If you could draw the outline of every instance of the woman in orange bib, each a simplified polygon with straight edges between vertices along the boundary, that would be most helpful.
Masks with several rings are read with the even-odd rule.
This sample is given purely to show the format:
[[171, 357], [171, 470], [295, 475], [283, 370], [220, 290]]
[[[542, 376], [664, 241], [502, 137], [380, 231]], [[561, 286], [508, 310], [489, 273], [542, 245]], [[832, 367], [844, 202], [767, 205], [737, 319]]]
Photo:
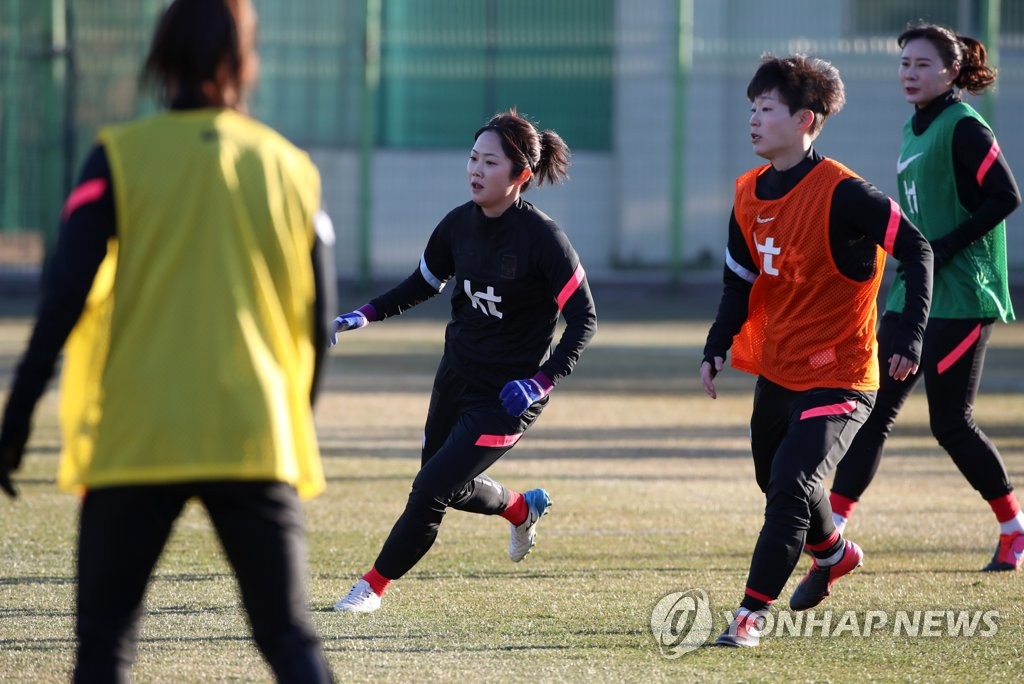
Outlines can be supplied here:
[[747, 88], [751, 103], [750, 138], [754, 152], [771, 163], [750, 170], [737, 179], [724, 270], [724, 288], [718, 313], [708, 335], [700, 375], [706, 394], [716, 399], [714, 376], [723, 369], [727, 351], [733, 349], [732, 366], [757, 376], [751, 422], [751, 444], [756, 481], [766, 498], [765, 520], [754, 549], [744, 596], [731, 624], [715, 642], [721, 646], [757, 646], [764, 613], [778, 597], [807, 545], [815, 560], [789, 601], [793, 610], [811, 609], [829, 595], [832, 582], [862, 565], [863, 551], [836, 531], [822, 480], [834, 467], [871, 411], [880, 376], [875, 351], [876, 300], [887, 252], [905, 264], [908, 302], [900, 321], [899, 341], [884, 372], [901, 379], [916, 371], [930, 299], [932, 253], [926, 240], [901, 212], [899, 205], [841, 164], [817, 153], [812, 146], [826, 119], [845, 104], [844, 86], [837, 70], [826, 61], [799, 56], [765, 58]]

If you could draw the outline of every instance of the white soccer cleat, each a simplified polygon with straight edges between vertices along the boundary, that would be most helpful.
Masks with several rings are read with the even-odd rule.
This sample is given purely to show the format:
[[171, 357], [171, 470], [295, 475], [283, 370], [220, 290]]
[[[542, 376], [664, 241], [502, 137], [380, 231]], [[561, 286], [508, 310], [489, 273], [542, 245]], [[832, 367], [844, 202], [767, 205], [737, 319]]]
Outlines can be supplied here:
[[527, 491], [523, 495], [527, 503], [528, 511], [526, 519], [521, 525], [511, 525], [511, 531], [509, 549], [509, 557], [514, 562], [519, 562], [530, 553], [536, 542], [536, 526], [541, 517], [545, 515], [552, 502], [547, 492], [540, 488]]
[[343, 612], [364, 613], [372, 612], [378, 610], [381, 605], [381, 597], [373, 591], [368, 582], [360, 578], [345, 597], [338, 601], [334, 606], [335, 611]]
[[717, 646], [748, 648], [758, 647], [766, 621], [762, 611], [752, 612], [744, 608], [738, 609], [729, 625], [713, 643]]

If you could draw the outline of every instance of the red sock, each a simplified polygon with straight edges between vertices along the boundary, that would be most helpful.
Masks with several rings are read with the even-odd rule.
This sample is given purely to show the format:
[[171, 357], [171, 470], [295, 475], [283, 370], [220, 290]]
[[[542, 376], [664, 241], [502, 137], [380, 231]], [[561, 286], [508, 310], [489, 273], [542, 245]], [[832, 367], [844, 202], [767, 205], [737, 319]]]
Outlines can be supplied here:
[[372, 589], [378, 596], [382, 596], [392, 580], [386, 578], [377, 571], [376, 567], [374, 567], [361, 578], [369, 584]]
[[526, 520], [528, 513], [528, 508], [526, 500], [522, 494], [513, 490], [509, 490], [510, 498], [509, 503], [505, 510], [499, 515], [514, 525], [520, 525]]
[[858, 501], [832, 491], [829, 497], [831, 507], [833, 512], [847, 519], [849, 519]]
[[838, 530], [834, 530], [830, 536], [824, 540], [815, 544], [807, 543], [806, 546], [816, 555], [820, 553], [833, 552], [837, 551], [839, 547], [838, 545], [841, 539], [841, 536]]
[[745, 608], [751, 612], [755, 612], [767, 609], [774, 602], [775, 598], [757, 591], [748, 586], [745, 588], [744, 597], [740, 604], [741, 608]]
[[1003, 523], [1013, 519], [1017, 515], [1020, 510], [1018, 502], [1014, 493], [1010, 492], [1005, 495], [987, 502], [995, 514], [998, 522]]

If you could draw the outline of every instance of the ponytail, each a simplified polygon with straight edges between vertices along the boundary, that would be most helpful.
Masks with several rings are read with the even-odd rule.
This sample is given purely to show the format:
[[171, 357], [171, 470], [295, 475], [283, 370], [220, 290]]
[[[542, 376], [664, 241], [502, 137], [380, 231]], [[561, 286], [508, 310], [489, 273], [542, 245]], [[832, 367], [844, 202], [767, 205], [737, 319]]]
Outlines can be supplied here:
[[530, 169], [532, 175], [521, 187], [521, 191], [526, 191], [536, 177], [538, 185], [559, 183], [568, 177], [567, 169], [569, 164], [570, 152], [569, 148], [562, 138], [553, 130], [538, 131], [534, 125], [513, 107], [494, 116], [474, 134], [474, 141], [485, 131], [492, 131], [500, 138], [503, 152], [512, 162], [511, 177], [516, 177], [525, 169]]
[[538, 186], [549, 184], [557, 184], [568, 178], [568, 171], [570, 152], [569, 148], [562, 138], [553, 130], [546, 130], [540, 133], [540, 157], [534, 168]]
[[975, 95], [980, 94], [995, 82], [998, 70], [987, 65], [987, 50], [981, 42], [968, 36], [956, 35], [963, 48], [960, 71], [954, 85]]

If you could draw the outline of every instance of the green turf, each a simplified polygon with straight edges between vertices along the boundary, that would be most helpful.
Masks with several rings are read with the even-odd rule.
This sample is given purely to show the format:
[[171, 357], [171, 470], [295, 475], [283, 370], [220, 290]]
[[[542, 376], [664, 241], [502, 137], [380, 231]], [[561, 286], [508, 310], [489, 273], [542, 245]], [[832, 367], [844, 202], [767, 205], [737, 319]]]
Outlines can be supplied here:
[[[664, 658], [649, 630], [651, 611], [662, 595], [700, 588], [710, 597], [716, 635], [741, 595], [764, 504], [752, 476], [746, 437], [752, 379], [730, 370], [720, 377], [720, 398], [713, 402], [701, 393], [695, 369], [708, 322], [657, 319], [632, 324], [611, 312], [575, 375], [560, 386], [536, 427], [491, 473], [514, 488], [545, 486], [555, 504], [540, 526], [537, 550], [519, 565], [507, 561], [507, 523], [452, 511], [429, 555], [386, 594], [382, 610], [370, 615], [337, 615], [328, 609], [370, 565], [403, 504], [418, 464], [418, 445], [444, 322], [423, 317], [385, 322], [342, 337], [317, 413], [329, 490], [306, 507], [311, 556], [310, 609], [338, 681], [881, 681], [960, 682], [1013, 680], [1024, 657], [1024, 607], [1021, 575], [977, 573], [990, 556], [998, 534], [992, 514], [929, 436], [923, 390], [911, 397], [875, 483], [865, 496], [847, 532], [866, 549], [865, 568], [842, 581], [815, 615], [853, 613], [862, 622], [868, 611], [998, 610], [998, 632], [990, 637], [898, 636], [883, 628], [866, 636], [775, 636], [753, 651], [703, 648], [674, 659]], [[30, 453], [18, 478], [23, 496], [16, 502], [0, 501], [0, 679], [66, 682], [73, 656], [75, 498], [55, 491], [56, 450], [55, 397], [51, 392], [40, 406]], [[139, 681], [268, 681], [270, 676], [250, 641], [233, 580], [202, 511], [192, 507], [180, 521], [150, 587], [135, 673]], [[1013, 479], [1024, 482], [1024, 325], [998, 326], [992, 344], [976, 417], [1001, 450]], [[25, 319], [0, 319], [0, 353], [4, 386], [28, 332]], [[779, 603], [785, 602], [809, 561], [802, 559]]]

